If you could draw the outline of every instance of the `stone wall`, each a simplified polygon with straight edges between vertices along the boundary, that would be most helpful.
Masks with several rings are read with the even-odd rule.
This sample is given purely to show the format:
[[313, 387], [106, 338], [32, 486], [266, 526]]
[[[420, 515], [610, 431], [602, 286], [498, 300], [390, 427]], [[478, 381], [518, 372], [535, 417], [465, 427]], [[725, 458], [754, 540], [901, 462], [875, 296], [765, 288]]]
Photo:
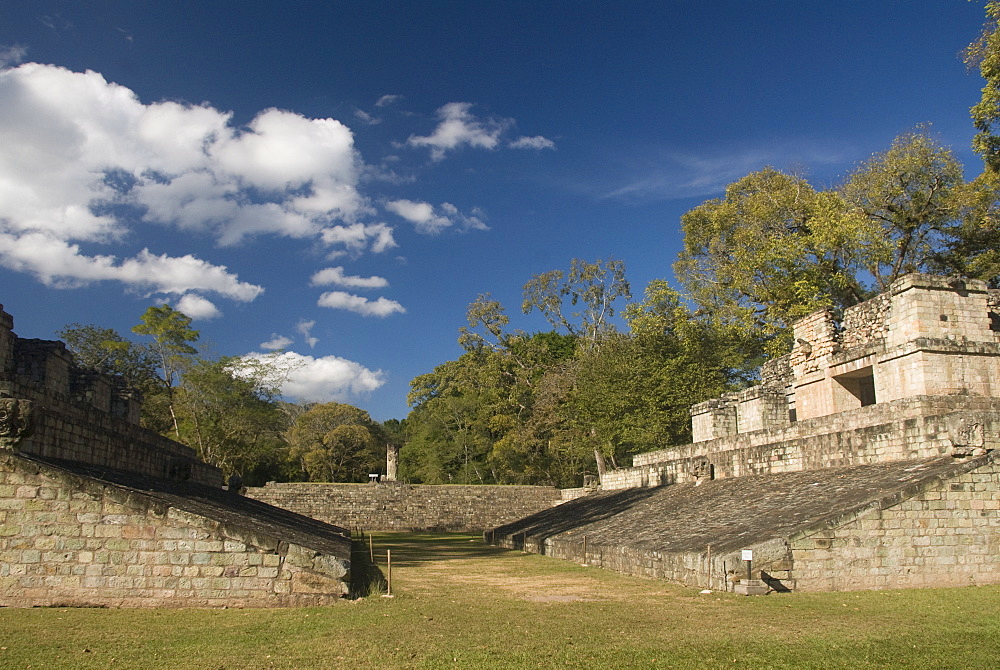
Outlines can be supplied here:
[[602, 489], [607, 490], [690, 482], [704, 476], [705, 463], [711, 465], [713, 478], [722, 478], [908, 460], [952, 454], [963, 454], [1000, 447], [1000, 399], [963, 396], [914, 397], [875, 405], [831, 416], [793, 423], [782, 429], [762, 430], [634, 455], [633, 467], [606, 471], [602, 479]]
[[362, 484], [300, 483], [269, 483], [264, 487], [248, 488], [245, 495], [270, 504], [341, 527], [391, 531], [454, 531], [477, 532], [524, 517], [562, 502], [563, 498], [558, 488], [537, 486], [413, 485], [396, 482]]
[[1000, 583], [1000, 468], [993, 454], [959, 459], [951, 457], [754, 476], [650, 488], [601, 492], [485, 532], [487, 542], [638, 576], [669, 580], [701, 588], [728, 589], [746, 573], [741, 551], [753, 551], [753, 575], [777, 590], [819, 591], [967, 585]]
[[114, 378], [77, 368], [62, 342], [18, 338], [13, 331], [13, 318], [0, 309], [0, 606], [270, 606], [332, 604], [347, 593], [350, 580], [350, 532], [225, 491], [220, 470], [199, 460], [194, 450], [139, 427], [140, 399]]
[[[80, 462], [171, 479], [187, 480], [221, 487], [223, 478], [220, 470], [200, 460], [193, 449], [138, 427], [140, 403], [137, 395], [122, 387], [118, 380], [76, 368], [63, 342], [19, 338], [12, 332], [13, 320], [0, 306], [0, 403], [20, 402], [25, 408], [30, 408], [32, 430], [14, 440], [10, 446], [18, 452], [53, 459]], [[10, 429], [0, 426], [0, 432]]]
[[84, 475], [72, 469], [0, 451], [0, 606], [265, 607], [330, 604], [345, 595], [349, 578], [350, 538], [332, 529], [278, 510], [254, 509], [267, 507], [214, 488], [185, 484], [173, 491], [163, 491], [158, 481], [128, 476], [138, 487], [102, 479], [90, 470]]
[[940, 483], [892, 505], [868, 508], [831, 527], [805, 532], [789, 541], [793, 563], [784, 580], [799, 590], [820, 591], [920, 587], [968, 586], [1000, 582], [1000, 468], [993, 462]]

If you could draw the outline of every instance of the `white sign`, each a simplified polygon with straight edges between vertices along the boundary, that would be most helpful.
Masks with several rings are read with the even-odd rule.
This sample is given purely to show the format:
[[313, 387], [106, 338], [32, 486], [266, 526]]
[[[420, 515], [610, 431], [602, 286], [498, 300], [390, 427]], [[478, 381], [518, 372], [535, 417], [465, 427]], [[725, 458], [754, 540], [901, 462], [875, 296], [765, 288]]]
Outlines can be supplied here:
[[741, 553], [743, 561], [753, 561], [753, 551], [749, 549], [744, 549]]

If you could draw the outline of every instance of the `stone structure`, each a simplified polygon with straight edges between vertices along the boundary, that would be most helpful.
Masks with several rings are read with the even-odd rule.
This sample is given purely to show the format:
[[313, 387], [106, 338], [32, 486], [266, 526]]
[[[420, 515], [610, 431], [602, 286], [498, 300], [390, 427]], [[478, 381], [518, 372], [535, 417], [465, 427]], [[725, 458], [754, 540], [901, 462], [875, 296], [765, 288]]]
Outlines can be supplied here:
[[567, 498], [557, 488], [537, 486], [463, 485], [411, 485], [398, 482], [384, 482], [364, 484], [301, 483], [272, 483], [262, 487], [247, 489], [246, 496], [342, 527], [387, 531], [448, 531], [479, 532], [529, 515], [557, 504], [574, 494], [575, 490], [567, 492]]
[[200, 461], [191, 449], [138, 427], [139, 400], [110, 378], [76, 369], [62, 342], [19, 339], [12, 331], [13, 319], [0, 308], [0, 606], [100, 605], [106, 606], [277, 606], [326, 604], [338, 600], [348, 591], [350, 544], [349, 532], [223, 490], [221, 471]]
[[776, 589], [830, 590], [1000, 582], [1000, 472], [992, 452], [1000, 443], [1000, 295], [979, 281], [910, 274], [894, 283], [888, 292], [845, 311], [842, 324], [829, 312], [817, 312], [794, 324], [795, 345], [791, 354], [764, 365], [759, 386], [696, 405], [691, 411], [694, 443], [635, 456], [632, 467], [604, 472], [602, 493], [491, 531], [496, 543], [579, 559], [580, 537], [588, 537], [588, 563], [594, 550], [600, 552], [600, 565], [715, 588], [728, 584], [726, 572], [740, 575], [739, 550], [753, 549], [756, 575]]

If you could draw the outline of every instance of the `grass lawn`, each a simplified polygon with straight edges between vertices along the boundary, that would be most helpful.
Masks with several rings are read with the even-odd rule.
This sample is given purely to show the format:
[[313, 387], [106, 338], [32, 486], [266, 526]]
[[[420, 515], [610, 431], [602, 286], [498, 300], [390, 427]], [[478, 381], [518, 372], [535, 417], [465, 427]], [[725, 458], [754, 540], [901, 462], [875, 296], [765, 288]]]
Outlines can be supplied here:
[[324, 608], [269, 610], [129, 610], [52, 608], [0, 610], [0, 668], [410, 668], [467, 667], [506, 668], [537, 667], [652, 668], [1000, 668], [1000, 587], [741, 597], [723, 593], [701, 594], [695, 589], [629, 577], [545, 557], [484, 546], [477, 536], [457, 534], [378, 534], [373, 537], [376, 557], [383, 569], [387, 547], [393, 559], [391, 599], [376, 595]]

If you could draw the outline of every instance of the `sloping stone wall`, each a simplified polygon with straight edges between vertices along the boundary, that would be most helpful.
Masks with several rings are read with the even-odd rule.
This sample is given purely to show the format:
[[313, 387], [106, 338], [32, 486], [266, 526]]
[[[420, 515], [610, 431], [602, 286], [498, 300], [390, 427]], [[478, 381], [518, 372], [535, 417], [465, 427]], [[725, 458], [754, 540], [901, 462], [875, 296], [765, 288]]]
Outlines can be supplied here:
[[0, 606], [241, 607], [269, 607], [330, 604], [345, 595], [349, 581], [350, 540], [346, 532], [235, 496], [216, 488], [177, 483], [172, 490], [163, 490], [161, 482], [124, 473], [79, 471], [70, 463], [58, 465], [0, 451]]
[[993, 453], [974, 458], [956, 460], [951, 457], [736, 478], [689, 484], [602, 492], [485, 532], [485, 539], [493, 544], [552, 556], [633, 575], [670, 580], [702, 588], [729, 589], [732, 581], [746, 575], [740, 551], [751, 548], [754, 555], [753, 573], [778, 590], [843, 590], [1000, 583], [1000, 467]]
[[447, 531], [479, 532], [524, 517], [562, 502], [562, 493], [555, 487], [487, 485], [412, 485], [396, 482], [362, 484], [298, 483], [269, 483], [264, 487], [249, 488], [245, 495], [341, 527], [370, 530]]
[[221, 470], [199, 460], [194, 450], [138, 427], [140, 399], [113, 378], [77, 368], [62, 342], [18, 338], [12, 331], [13, 319], [0, 308], [0, 606], [40, 606], [73, 605], [131, 607], [164, 606], [280, 606], [329, 604], [346, 595], [350, 582], [350, 532], [223, 490]]
[[992, 462], [931, 486], [893, 505], [871, 507], [831, 527], [808, 531], [789, 541], [792, 557], [791, 569], [782, 576], [799, 590], [819, 591], [919, 587], [968, 586], [1000, 582], [1000, 466]]

